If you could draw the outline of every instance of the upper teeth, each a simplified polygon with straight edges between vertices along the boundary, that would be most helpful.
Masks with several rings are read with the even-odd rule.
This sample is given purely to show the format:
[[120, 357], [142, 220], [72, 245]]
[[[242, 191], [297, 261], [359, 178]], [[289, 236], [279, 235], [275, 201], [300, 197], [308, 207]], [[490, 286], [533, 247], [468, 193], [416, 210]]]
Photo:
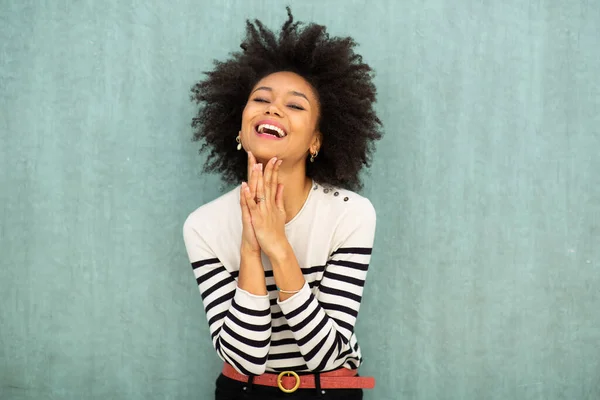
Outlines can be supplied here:
[[280, 137], [281, 138], [287, 135], [285, 133], [281, 128], [271, 125], [267, 124], [262, 124], [258, 126], [257, 130], [259, 133], [263, 133], [265, 128], [266, 129], [267, 129], [277, 132], [279, 138]]

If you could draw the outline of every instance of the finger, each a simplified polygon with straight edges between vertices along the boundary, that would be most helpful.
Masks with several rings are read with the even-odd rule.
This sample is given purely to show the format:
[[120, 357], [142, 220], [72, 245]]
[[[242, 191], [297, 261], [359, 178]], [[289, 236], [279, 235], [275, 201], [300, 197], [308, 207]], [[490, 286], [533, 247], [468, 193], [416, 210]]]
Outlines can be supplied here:
[[248, 168], [247, 166], [248, 181], [250, 181], [251, 173], [252, 175], [253, 168], [256, 163], [256, 160], [253, 154], [249, 151], [248, 152]]
[[250, 187], [246, 187], [243, 191], [244, 199], [245, 203], [250, 214], [250, 217], [257, 209], [257, 205], [250, 191]]
[[283, 160], [278, 160], [275, 164], [271, 181], [271, 188], [270, 190], [272, 194], [274, 202], [275, 200], [276, 202], [276, 197], [279, 180], [279, 170]]
[[242, 182], [241, 186], [240, 197], [240, 205], [243, 205], [245, 201], [244, 198], [245, 200], [244, 192], [247, 187], [248, 186], [246, 182]]
[[254, 164], [250, 180], [249, 185], [250, 192], [253, 199], [256, 197], [256, 190], [259, 176], [262, 176], [262, 164]]
[[242, 224], [248, 226], [252, 226], [252, 216], [249, 207], [248, 202], [248, 198], [251, 198], [249, 191], [248, 185], [245, 183], [243, 183], [243, 187], [240, 196], [240, 201], [242, 216]]
[[242, 184], [240, 196], [240, 205], [244, 207], [248, 207], [246, 193], [249, 189], [248, 183], [244, 182]]
[[273, 157], [267, 164], [264, 174], [264, 185], [265, 195], [266, 199], [270, 201], [274, 201], [275, 193], [272, 189], [271, 183], [273, 174], [274, 167], [277, 161], [277, 157]]
[[283, 197], [284, 185], [282, 184], [278, 184], [277, 186], [276, 205], [279, 210], [285, 212]]
[[261, 205], [265, 205], [265, 203], [269, 203], [266, 201], [268, 200], [265, 195], [264, 182], [262, 171], [258, 174], [258, 176], [256, 190], [256, 196], [259, 207]]

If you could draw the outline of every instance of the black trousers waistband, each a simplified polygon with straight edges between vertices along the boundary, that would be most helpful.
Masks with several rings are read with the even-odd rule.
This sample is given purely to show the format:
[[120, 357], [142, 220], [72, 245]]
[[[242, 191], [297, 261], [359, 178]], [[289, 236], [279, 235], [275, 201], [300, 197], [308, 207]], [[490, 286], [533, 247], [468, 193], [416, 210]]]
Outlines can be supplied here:
[[229, 378], [221, 374], [216, 380], [215, 400], [279, 400], [283, 399], [310, 400], [314, 399], [327, 400], [363, 400], [363, 393], [362, 389], [331, 389], [323, 390], [319, 388], [315, 389], [299, 389], [295, 392], [290, 394], [283, 393], [279, 388], [265, 386], [255, 385], [250, 382], [246, 383], [237, 381]]

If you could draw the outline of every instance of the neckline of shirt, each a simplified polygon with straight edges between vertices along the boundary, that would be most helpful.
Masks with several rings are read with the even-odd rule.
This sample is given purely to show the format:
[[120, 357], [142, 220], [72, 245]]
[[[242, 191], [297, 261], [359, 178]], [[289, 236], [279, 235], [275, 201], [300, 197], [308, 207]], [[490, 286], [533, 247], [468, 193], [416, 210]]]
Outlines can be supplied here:
[[285, 228], [291, 227], [292, 224], [300, 218], [310, 201], [313, 196], [313, 191], [314, 193], [313, 187], [315, 186], [315, 182], [311, 177], [311, 184], [309, 193], [302, 207], [297, 213], [290, 221], [285, 224]]

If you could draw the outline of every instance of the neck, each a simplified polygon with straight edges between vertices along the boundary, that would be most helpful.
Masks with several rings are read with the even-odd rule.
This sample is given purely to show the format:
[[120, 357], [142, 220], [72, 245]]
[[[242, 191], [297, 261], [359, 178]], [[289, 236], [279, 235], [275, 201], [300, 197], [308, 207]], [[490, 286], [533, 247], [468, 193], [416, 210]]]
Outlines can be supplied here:
[[279, 180], [284, 186], [283, 198], [286, 215], [286, 223], [292, 220], [302, 208], [306, 200], [311, 189], [311, 179], [307, 177], [306, 178], [304, 165], [302, 168], [294, 167], [287, 169], [282, 166], [279, 172]]

